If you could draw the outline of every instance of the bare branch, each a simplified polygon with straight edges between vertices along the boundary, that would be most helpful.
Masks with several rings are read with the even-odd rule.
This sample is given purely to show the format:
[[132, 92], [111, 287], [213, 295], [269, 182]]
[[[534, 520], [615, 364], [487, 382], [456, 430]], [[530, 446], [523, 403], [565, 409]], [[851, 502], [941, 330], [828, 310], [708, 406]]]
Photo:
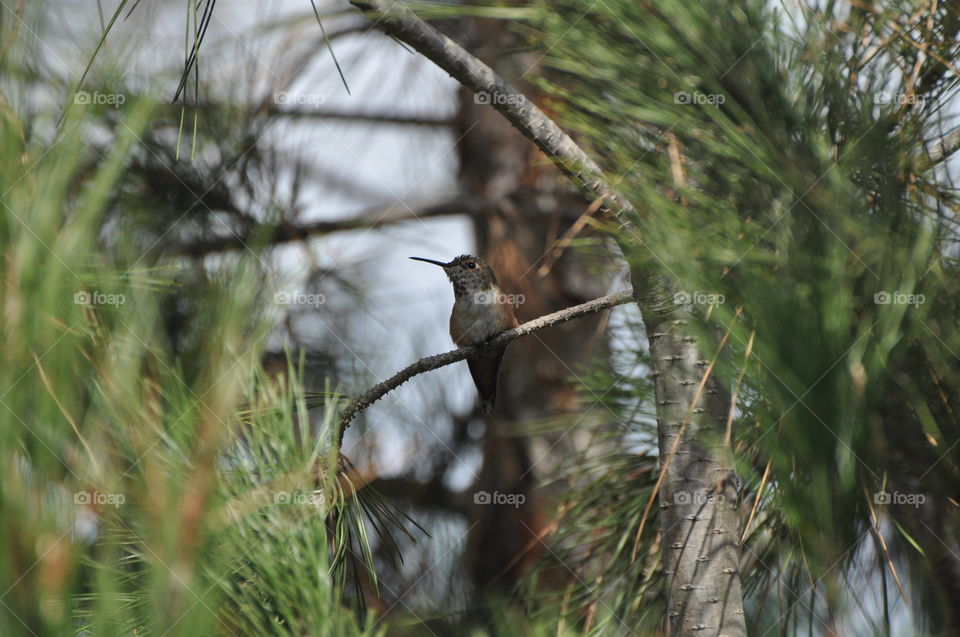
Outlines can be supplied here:
[[341, 414], [338, 424], [338, 447], [342, 445], [343, 435], [354, 417], [373, 403], [414, 376], [460, 361], [485, 349], [502, 345], [545, 328], [561, 324], [586, 315], [609, 309], [633, 300], [632, 291], [622, 291], [543, 316], [501, 333], [483, 345], [462, 347], [448, 352], [423, 358], [405, 368], [390, 378], [374, 386], [354, 399]]
[[344, 231], [379, 227], [391, 224], [434, 217], [463, 214], [468, 215], [479, 215], [493, 204], [482, 198], [463, 197], [413, 210], [404, 206], [376, 207], [355, 217], [337, 221], [323, 221], [301, 224], [287, 222], [272, 226], [261, 226], [252, 231], [241, 234], [222, 235], [192, 240], [171, 246], [169, 253], [176, 255], [200, 257], [213, 253], [239, 249], [304, 240], [314, 236]]
[[611, 187], [599, 166], [551, 119], [520, 91], [494, 72], [491, 68], [448, 37], [429, 25], [400, 3], [381, 0], [366, 2], [350, 0], [354, 6], [373, 13], [377, 20], [376, 27], [408, 44], [448, 73], [464, 86], [478, 94], [485, 94], [491, 106], [498, 111], [516, 128], [537, 146], [592, 199], [602, 198], [624, 228], [632, 227], [626, 214], [634, 212], [632, 205]]
[[[201, 101], [196, 103], [191, 103], [191, 108], [200, 111], [218, 111], [236, 112], [252, 115], [261, 115], [271, 118], [282, 118], [296, 120], [342, 121], [352, 124], [366, 124], [447, 128], [456, 126], [456, 120], [451, 116], [447, 117], [400, 113], [389, 111], [374, 112], [370, 111], [366, 112], [342, 109], [328, 109], [316, 107], [291, 105], [276, 105], [272, 103], [265, 103], [250, 105], [211, 101]], [[182, 106], [178, 104], [167, 107], [166, 115], [173, 118], [179, 118]]]
[[942, 139], [927, 150], [926, 157], [921, 158], [921, 170], [926, 170], [935, 166], [946, 160], [960, 149], [960, 128], [956, 128], [949, 133], [945, 135]]
[[[200, 258], [210, 254], [248, 248], [269, 247], [286, 243], [306, 240], [314, 236], [354, 230], [376, 229], [401, 223], [439, 217], [461, 215], [479, 217], [498, 207], [497, 202], [481, 197], [460, 196], [450, 200], [411, 210], [407, 205], [374, 206], [354, 217], [333, 221], [320, 221], [308, 223], [285, 222], [272, 225], [253, 225], [253, 229], [231, 234], [215, 234], [211, 236], [201, 236], [171, 243], [165, 250], [168, 255]], [[536, 207], [523, 211], [529, 217], [541, 217], [566, 220], [573, 222], [580, 218], [576, 211], [564, 210], [546, 212]]]
[[266, 114], [271, 117], [283, 117], [293, 119], [302, 119], [332, 121], [332, 120], [363, 124], [434, 127], [453, 127], [456, 123], [452, 117], [445, 117], [425, 116], [412, 114], [408, 115], [386, 112], [377, 113], [373, 112], [361, 112], [345, 110], [325, 110], [319, 109], [280, 107], [267, 105]]

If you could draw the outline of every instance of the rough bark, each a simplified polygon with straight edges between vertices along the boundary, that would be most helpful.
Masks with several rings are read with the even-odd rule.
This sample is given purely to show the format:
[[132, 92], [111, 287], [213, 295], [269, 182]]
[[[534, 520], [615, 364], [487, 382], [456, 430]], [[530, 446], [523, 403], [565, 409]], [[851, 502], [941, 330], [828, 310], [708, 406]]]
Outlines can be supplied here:
[[662, 481], [659, 493], [660, 505], [659, 516], [668, 604], [667, 618], [673, 635], [746, 635], [739, 567], [738, 526], [736, 478], [723, 447], [723, 441], [730, 398], [727, 388], [712, 373], [700, 390], [709, 362], [702, 355], [703, 349], [688, 327], [696, 320], [689, 306], [676, 304], [669, 285], [661, 285], [644, 295], [643, 314], [654, 371]]

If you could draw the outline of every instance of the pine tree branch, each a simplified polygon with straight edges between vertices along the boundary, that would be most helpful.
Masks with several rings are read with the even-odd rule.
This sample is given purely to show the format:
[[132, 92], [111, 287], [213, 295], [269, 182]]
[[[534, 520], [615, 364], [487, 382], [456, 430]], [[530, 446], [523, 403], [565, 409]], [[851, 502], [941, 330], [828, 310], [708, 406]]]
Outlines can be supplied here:
[[486, 349], [502, 345], [545, 328], [561, 324], [586, 315], [609, 309], [633, 300], [632, 291], [621, 291], [543, 316], [501, 333], [483, 345], [462, 347], [448, 352], [423, 358], [405, 368], [388, 379], [374, 386], [365, 392], [355, 397], [342, 413], [338, 422], [338, 449], [342, 444], [344, 433], [355, 416], [392, 390], [398, 387], [414, 376], [463, 360]]
[[[396, 204], [386, 207], [373, 207], [353, 217], [334, 221], [319, 221], [306, 223], [286, 222], [273, 225], [252, 225], [251, 229], [240, 232], [202, 236], [172, 243], [163, 250], [166, 255], [199, 258], [211, 254], [235, 250], [267, 248], [292, 242], [305, 241], [313, 237], [348, 231], [381, 229], [392, 225], [441, 217], [462, 215], [478, 217], [498, 208], [499, 203], [486, 198], [464, 196], [414, 209]], [[580, 219], [579, 212], [572, 210], [544, 211], [534, 206], [524, 207], [519, 203], [525, 216], [564, 220], [572, 222]]]
[[408, 126], [441, 127], [453, 127], [456, 123], [452, 117], [446, 117], [422, 116], [413, 114], [409, 115], [387, 112], [361, 112], [349, 110], [329, 110], [305, 108], [297, 108], [273, 106], [268, 105], [265, 110], [267, 115], [271, 117], [280, 117], [292, 119], [302, 119], [350, 122], [348, 123]]
[[614, 214], [624, 229], [631, 229], [632, 225], [626, 214], [634, 212], [633, 205], [612, 188], [599, 166], [580, 147], [576, 142], [519, 90], [501, 77], [491, 68], [448, 37], [425, 22], [409, 9], [396, 1], [375, 0], [368, 2], [350, 0], [351, 4], [369, 13], [376, 21], [377, 28], [411, 46], [501, 113], [508, 121], [539, 148], [592, 199], [602, 198], [605, 206]]
[[376, 207], [355, 217], [336, 221], [320, 221], [300, 224], [288, 222], [271, 226], [261, 226], [240, 234], [223, 235], [199, 238], [172, 245], [168, 250], [169, 254], [193, 257], [201, 257], [213, 253], [263, 246], [272, 246], [290, 242], [306, 240], [314, 236], [330, 234], [343, 231], [377, 228], [393, 224], [442, 216], [459, 215], [478, 215], [493, 206], [491, 202], [482, 198], [462, 197], [412, 210], [396, 205], [389, 208]]
[[926, 156], [921, 159], [921, 170], [926, 170], [935, 166], [946, 160], [960, 149], [960, 128], [956, 128], [945, 136], [926, 151]]
[[[201, 112], [209, 111], [218, 112], [224, 111], [260, 115], [270, 118], [279, 118], [299, 120], [339, 121], [354, 124], [368, 124], [444, 128], [454, 127], [457, 121], [452, 117], [448, 117], [401, 113], [390, 111], [363, 111], [294, 105], [276, 105], [271, 103], [249, 106], [239, 106], [227, 102], [207, 101], [191, 102], [191, 108]], [[166, 116], [179, 118], [182, 106], [178, 104], [169, 106], [166, 111]]]

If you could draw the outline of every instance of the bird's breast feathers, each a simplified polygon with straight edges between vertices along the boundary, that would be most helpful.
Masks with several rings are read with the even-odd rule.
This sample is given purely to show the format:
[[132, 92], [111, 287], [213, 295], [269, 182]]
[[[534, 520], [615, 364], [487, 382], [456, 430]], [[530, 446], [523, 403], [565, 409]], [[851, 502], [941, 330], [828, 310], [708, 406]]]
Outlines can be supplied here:
[[456, 301], [451, 315], [450, 324], [451, 337], [458, 346], [473, 345], [484, 342], [497, 333], [515, 324], [511, 310], [504, 304], [502, 292], [496, 286], [463, 296]]

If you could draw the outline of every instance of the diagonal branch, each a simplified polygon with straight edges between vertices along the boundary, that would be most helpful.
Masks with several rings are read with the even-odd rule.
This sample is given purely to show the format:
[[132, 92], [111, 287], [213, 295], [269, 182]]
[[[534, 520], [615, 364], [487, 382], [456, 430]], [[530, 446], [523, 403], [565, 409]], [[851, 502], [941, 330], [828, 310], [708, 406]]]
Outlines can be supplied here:
[[921, 170], [926, 170], [935, 166], [946, 160], [960, 149], [960, 128], [955, 128], [936, 143], [931, 148], [927, 149], [926, 156], [921, 158], [920, 162]]
[[268, 117], [282, 117], [292, 119], [301, 119], [331, 121], [340, 121], [358, 124], [366, 124], [435, 127], [453, 127], [456, 122], [452, 117], [446, 117], [426, 116], [413, 114], [409, 115], [387, 112], [360, 112], [352, 110], [324, 110], [313, 108], [297, 108], [281, 107], [268, 105], [264, 108]]
[[462, 347], [448, 352], [423, 358], [405, 368], [390, 378], [374, 386], [354, 399], [341, 414], [338, 423], [338, 448], [342, 445], [343, 435], [354, 417], [373, 403], [414, 376], [460, 361], [485, 349], [502, 345], [545, 328], [561, 324], [586, 315], [609, 309], [633, 300], [631, 291], [621, 291], [582, 304], [561, 310], [527, 322], [517, 327], [501, 333], [483, 345]]
[[175, 244], [169, 248], [169, 254], [195, 257], [201, 257], [213, 253], [262, 246], [271, 246], [289, 242], [306, 240], [314, 236], [344, 231], [377, 228], [404, 222], [442, 216], [457, 215], [480, 215], [494, 204], [484, 198], [460, 197], [414, 210], [404, 206], [375, 207], [355, 217], [334, 221], [320, 221], [301, 224], [286, 222], [270, 226], [264, 225], [247, 232], [198, 238]]
[[599, 166], [582, 149], [576, 142], [519, 90], [501, 77], [491, 68], [448, 37], [425, 22], [409, 9], [397, 1], [374, 0], [370, 2], [350, 0], [351, 4], [371, 14], [380, 30], [408, 44], [445, 71], [461, 84], [483, 98], [527, 138], [539, 147], [591, 199], [602, 198], [624, 228], [630, 226], [625, 214], [634, 212], [632, 205], [610, 185]]
[[[240, 106], [218, 101], [207, 100], [196, 102], [191, 101], [191, 108], [201, 112], [223, 112], [262, 115], [269, 118], [280, 118], [298, 120], [337, 121], [352, 124], [366, 124], [446, 128], [455, 126], [456, 122], [452, 117], [434, 116], [415, 114], [406, 114], [389, 111], [363, 111], [340, 109], [326, 109], [308, 105], [304, 106], [279, 105], [268, 103], [251, 106]], [[179, 118], [182, 105], [170, 105], [165, 111], [165, 115], [172, 118]]]
[[[235, 250], [267, 248], [291, 242], [304, 241], [313, 237], [347, 231], [381, 229], [406, 222], [421, 221], [431, 218], [462, 215], [477, 217], [497, 208], [498, 202], [480, 197], [461, 196], [450, 200], [414, 209], [407, 206], [396, 205], [372, 207], [356, 216], [339, 220], [302, 223], [284, 221], [277, 224], [252, 225], [251, 229], [224, 234], [204, 235], [172, 243], [166, 250], [167, 255], [199, 258], [210, 254]], [[522, 212], [530, 218], [537, 216], [553, 220], [559, 219], [573, 222], [583, 218], [577, 211], [544, 211], [535, 207], [525, 207]]]

